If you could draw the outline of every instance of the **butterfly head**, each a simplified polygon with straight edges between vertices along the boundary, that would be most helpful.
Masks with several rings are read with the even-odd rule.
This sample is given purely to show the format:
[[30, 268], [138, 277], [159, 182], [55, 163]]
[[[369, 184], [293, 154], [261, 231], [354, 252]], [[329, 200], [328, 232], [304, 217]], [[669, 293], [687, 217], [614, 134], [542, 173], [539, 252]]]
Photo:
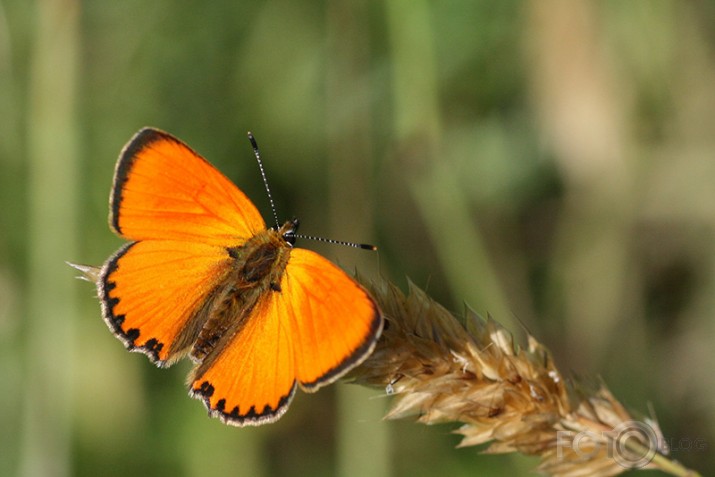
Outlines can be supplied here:
[[295, 218], [287, 221], [278, 229], [278, 231], [282, 237], [289, 245], [294, 246], [297, 237], [296, 235], [299, 225], [299, 219]]

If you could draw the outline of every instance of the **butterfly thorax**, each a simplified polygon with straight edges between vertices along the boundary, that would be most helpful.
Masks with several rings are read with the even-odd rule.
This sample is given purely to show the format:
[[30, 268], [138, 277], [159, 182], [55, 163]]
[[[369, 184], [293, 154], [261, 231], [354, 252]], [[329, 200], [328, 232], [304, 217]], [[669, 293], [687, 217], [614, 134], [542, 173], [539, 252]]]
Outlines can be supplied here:
[[288, 261], [289, 254], [292, 246], [283, 236], [280, 230], [268, 229], [256, 235], [250, 239], [242, 246], [229, 248], [228, 253], [234, 260], [233, 264], [234, 276], [233, 284], [239, 288], [259, 288], [261, 292], [268, 288], [280, 292], [280, 281]]
[[[279, 230], [269, 229], [258, 233], [242, 245], [226, 249], [231, 260], [226, 280], [222, 280], [222, 285], [214, 291], [212, 300], [208, 300], [197, 315], [203, 315], [204, 323], [191, 351], [191, 357], [201, 363], [222, 340], [228, 339], [236, 333], [257, 304], [261, 297], [265, 297], [267, 292], [281, 292], [280, 283], [287, 264], [292, 246], [285, 235], [289, 222]], [[290, 227], [292, 232], [296, 227]]]

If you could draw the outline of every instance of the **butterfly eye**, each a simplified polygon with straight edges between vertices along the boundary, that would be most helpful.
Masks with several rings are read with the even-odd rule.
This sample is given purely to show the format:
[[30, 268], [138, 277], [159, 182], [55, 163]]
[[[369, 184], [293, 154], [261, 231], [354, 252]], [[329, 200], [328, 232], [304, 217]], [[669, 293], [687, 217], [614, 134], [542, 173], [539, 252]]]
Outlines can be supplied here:
[[283, 239], [291, 246], [295, 244], [296, 238], [296, 232], [299, 226], [299, 220], [296, 218], [294, 218], [289, 221], [281, 228], [282, 234]]

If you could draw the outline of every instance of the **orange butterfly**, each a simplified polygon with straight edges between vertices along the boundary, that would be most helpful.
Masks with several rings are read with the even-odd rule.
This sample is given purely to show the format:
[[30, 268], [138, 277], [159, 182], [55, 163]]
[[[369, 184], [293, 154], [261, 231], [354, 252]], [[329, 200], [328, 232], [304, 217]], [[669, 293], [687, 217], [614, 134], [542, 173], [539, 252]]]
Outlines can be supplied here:
[[159, 367], [167, 367], [187, 355], [197, 364], [188, 377], [189, 395], [203, 401], [210, 414], [233, 426], [258, 425], [275, 421], [285, 413], [298, 385], [309, 393], [336, 380], [365, 359], [373, 349], [384, 325], [381, 311], [366, 291], [336, 265], [312, 251], [293, 247], [298, 220], [293, 220], [269, 230], [255, 206], [232, 182], [180, 140], [164, 132], [146, 127], [137, 133], [124, 148], [117, 162], [110, 200], [110, 227], [120, 236], [130, 241], [107, 260], [101, 269], [75, 265], [96, 283], [105, 322], [129, 350], [142, 352]]

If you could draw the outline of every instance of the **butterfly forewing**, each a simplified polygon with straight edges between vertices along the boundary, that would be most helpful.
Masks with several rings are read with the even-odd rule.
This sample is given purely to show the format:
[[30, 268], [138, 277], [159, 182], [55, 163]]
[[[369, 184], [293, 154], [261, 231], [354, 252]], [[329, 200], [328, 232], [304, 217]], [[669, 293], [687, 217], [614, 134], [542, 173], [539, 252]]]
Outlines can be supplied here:
[[309, 250], [296, 248], [291, 253], [282, 284], [281, 303], [291, 326], [295, 350], [296, 376], [304, 390], [312, 391], [333, 381], [358, 364], [371, 352], [382, 329], [383, 319], [375, 303], [365, 290], [337, 266], [321, 256]]
[[164, 239], [197, 242], [225, 247], [240, 244], [265, 228], [265, 223], [254, 205], [235, 185], [203, 158], [179, 140], [168, 134], [151, 128], [146, 128], [138, 132], [122, 151], [115, 170], [114, 186], [110, 198], [110, 223], [115, 231], [123, 237], [134, 240]]

